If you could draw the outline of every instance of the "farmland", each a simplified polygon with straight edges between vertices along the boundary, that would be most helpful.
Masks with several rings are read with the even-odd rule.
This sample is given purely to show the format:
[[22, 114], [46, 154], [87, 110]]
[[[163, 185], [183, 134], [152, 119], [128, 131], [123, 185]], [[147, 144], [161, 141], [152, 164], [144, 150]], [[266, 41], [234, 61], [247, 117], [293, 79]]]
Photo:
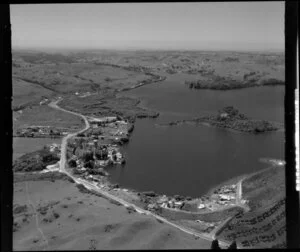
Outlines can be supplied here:
[[[22, 137], [56, 136], [60, 137], [83, 128], [83, 118], [90, 122], [91, 128], [77, 135], [67, 146], [67, 161], [75, 175], [81, 174], [81, 178], [97, 182], [112, 195], [124, 199], [175, 223], [201, 233], [212, 235], [212, 231], [222, 223], [226, 223], [224, 228], [218, 231], [217, 238], [229, 243], [235, 239], [240, 247], [261, 247], [284, 246], [284, 215], [282, 199], [284, 199], [283, 169], [275, 167], [245, 179], [241, 185], [243, 191], [242, 200], [237, 197], [239, 180], [217, 189], [206, 197], [195, 199], [173, 196], [165, 197], [151, 191], [141, 193], [124, 188], [119, 188], [118, 184], [108, 183], [109, 168], [125, 163], [125, 158], [117, 146], [129, 141], [129, 135], [137, 118], [155, 118], [159, 116], [159, 112], [141, 106], [141, 99], [117, 95], [122, 91], [133, 89], [156, 82], [158, 86], [165, 84], [164, 80], [173, 75], [181, 75], [180, 84], [183, 88], [199, 89], [187, 85], [186, 81], [198, 82], [199, 79], [206, 81], [205, 88], [226, 90], [245, 87], [265, 85], [265, 80], [273, 85], [284, 85], [284, 54], [276, 54], [220, 52], [191, 52], [187, 51], [167, 52], [144, 52], [90, 51], [88, 52], [70, 52], [62, 54], [23, 52], [13, 52], [14, 122], [14, 134], [19, 131]], [[22, 172], [48, 170], [47, 166], [59, 160], [56, 156], [49, 164], [48, 154], [43, 149], [30, 154], [20, 157], [16, 163], [15, 170]], [[252, 219], [268, 215], [261, 223], [257, 221], [254, 228], [248, 226]], [[55, 223], [56, 217], [51, 215], [42, 225], [54, 228], [51, 223]], [[47, 105], [58, 100], [61, 110]], [[104, 118], [114, 118], [112, 122], [104, 122]], [[275, 243], [272, 239], [278, 236], [280, 243]], [[94, 216], [89, 210], [83, 210], [89, 213], [85, 216]], [[28, 248], [33, 237], [28, 237]], [[61, 191], [57, 189], [48, 187], [50, 191]], [[16, 223], [16, 231], [20, 236], [19, 228]], [[93, 218], [86, 217], [87, 223]], [[187, 92], [199, 92], [196, 90], [188, 90]], [[71, 112], [81, 114], [81, 118]], [[40, 184], [36, 183], [32, 184], [39, 188]], [[77, 207], [81, 210], [81, 202]], [[47, 163], [43, 161], [45, 155]], [[108, 205], [101, 200], [101, 204]]]
[[236, 215], [219, 233], [217, 237], [221, 240], [228, 241], [236, 240], [243, 248], [284, 248], [286, 244], [285, 194], [284, 168], [275, 165], [260, 172], [258, 172], [247, 178], [243, 181], [243, 194], [244, 199], [249, 200], [248, 204], [250, 208], [249, 212]]

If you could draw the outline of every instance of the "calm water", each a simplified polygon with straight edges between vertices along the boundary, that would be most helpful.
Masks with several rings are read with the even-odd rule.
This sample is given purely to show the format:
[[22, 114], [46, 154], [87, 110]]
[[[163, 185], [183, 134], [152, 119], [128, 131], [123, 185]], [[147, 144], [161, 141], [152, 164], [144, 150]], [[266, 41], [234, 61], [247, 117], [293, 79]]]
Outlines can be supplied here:
[[13, 160], [14, 160], [23, 155], [26, 153], [29, 153], [40, 149], [43, 148], [44, 145], [55, 143], [61, 143], [61, 139], [41, 138], [30, 138], [14, 137], [13, 140]]
[[171, 195], [178, 194], [194, 196], [199, 196], [214, 186], [235, 176], [265, 168], [266, 164], [260, 163], [258, 158], [265, 157], [284, 159], [284, 133], [282, 132], [253, 135], [229, 132], [225, 130], [201, 126], [194, 126], [186, 125], [164, 128], [155, 126], [155, 123], [165, 122], [198, 116], [207, 113], [213, 113], [225, 106], [233, 105], [247, 115], [255, 118], [281, 122], [284, 122], [284, 87], [269, 87], [253, 88], [229, 91], [195, 90], [190, 90], [182, 84], [185, 79], [184, 75], [174, 75], [163, 82], [146, 86], [120, 94], [125, 96], [138, 97], [144, 102], [140, 105], [161, 112], [160, 118], [154, 119], [137, 119], [135, 129], [127, 146], [123, 148], [127, 159], [126, 167], [118, 167], [110, 169], [111, 179], [122, 186], [139, 190], [150, 190]]

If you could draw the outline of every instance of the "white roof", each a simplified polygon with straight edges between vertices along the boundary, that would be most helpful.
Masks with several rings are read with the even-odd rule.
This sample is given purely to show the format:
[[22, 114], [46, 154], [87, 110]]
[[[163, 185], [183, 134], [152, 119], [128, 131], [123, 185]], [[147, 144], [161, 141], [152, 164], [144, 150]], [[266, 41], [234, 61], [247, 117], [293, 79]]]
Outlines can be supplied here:
[[203, 204], [199, 204], [198, 209], [206, 208], [205, 207], [205, 205]]

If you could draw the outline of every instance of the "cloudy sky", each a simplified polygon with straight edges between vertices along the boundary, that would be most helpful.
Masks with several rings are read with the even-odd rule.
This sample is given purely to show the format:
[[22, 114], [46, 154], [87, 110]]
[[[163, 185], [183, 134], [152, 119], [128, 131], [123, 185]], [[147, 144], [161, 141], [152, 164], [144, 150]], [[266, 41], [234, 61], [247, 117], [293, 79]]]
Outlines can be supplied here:
[[116, 49], [182, 49], [191, 50], [195, 49], [204, 50], [284, 50], [284, 2], [207, 2], [191, 3], [136, 3], [70, 4], [11, 5], [12, 43], [14, 48], [20, 47], [27, 48], [82, 48], [93, 49], [97, 48]]

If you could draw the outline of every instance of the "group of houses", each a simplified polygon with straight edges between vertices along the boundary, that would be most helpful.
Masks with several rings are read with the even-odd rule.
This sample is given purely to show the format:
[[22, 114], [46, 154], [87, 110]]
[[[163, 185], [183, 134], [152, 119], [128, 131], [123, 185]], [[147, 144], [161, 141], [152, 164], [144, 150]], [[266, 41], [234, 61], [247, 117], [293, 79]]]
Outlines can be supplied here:
[[133, 125], [126, 121], [116, 117], [112, 116], [110, 117], [96, 118], [92, 117], [88, 117], [88, 121], [89, 121], [91, 125], [91, 129], [84, 134], [87, 136], [89, 136], [95, 139], [99, 138], [100, 137], [102, 139], [106, 138], [111, 139], [113, 143], [121, 145], [128, 142], [129, 140], [129, 134], [133, 129]]
[[161, 195], [163, 196], [159, 196], [155, 201], [147, 205], [148, 210], [152, 210], [156, 209], [160, 207], [163, 208], [167, 208], [180, 210], [184, 205], [184, 201], [176, 197], [168, 197], [165, 195]]
[[76, 92], [74, 94], [79, 97], [82, 98], [92, 95], [90, 94], [92, 93], [88, 92], [82, 93]]
[[[92, 181], [99, 182], [101, 176], [106, 176], [109, 174], [103, 169], [109, 165], [118, 164], [122, 164], [126, 161], [123, 156], [118, 149], [117, 145], [113, 144], [101, 144], [101, 141], [96, 139], [91, 139], [86, 141], [82, 145], [81, 151], [86, 154], [77, 153], [77, 151], [73, 152], [73, 154], [69, 160], [69, 164], [73, 169], [74, 174], [79, 175], [83, 178]], [[79, 142], [75, 141], [75, 149], [79, 146]]]
[[204, 200], [200, 199], [200, 201], [198, 205], [198, 209], [204, 209], [206, 208], [211, 210], [215, 210], [223, 206], [236, 204], [235, 203], [236, 199], [236, 184], [231, 184], [233, 185], [226, 185], [214, 191], [214, 194], [212, 194], [209, 200]]
[[53, 143], [49, 145], [48, 145], [50, 153], [51, 152], [55, 152], [60, 154], [61, 150], [61, 144]]
[[45, 98], [41, 100], [39, 104], [39, 105], [43, 105], [49, 102], [50, 101], [46, 98]]
[[66, 131], [64, 131], [60, 129], [55, 129], [48, 126], [30, 126], [20, 129], [18, 129], [16, 133], [18, 137], [60, 137], [64, 135], [66, 135], [69, 133]]

